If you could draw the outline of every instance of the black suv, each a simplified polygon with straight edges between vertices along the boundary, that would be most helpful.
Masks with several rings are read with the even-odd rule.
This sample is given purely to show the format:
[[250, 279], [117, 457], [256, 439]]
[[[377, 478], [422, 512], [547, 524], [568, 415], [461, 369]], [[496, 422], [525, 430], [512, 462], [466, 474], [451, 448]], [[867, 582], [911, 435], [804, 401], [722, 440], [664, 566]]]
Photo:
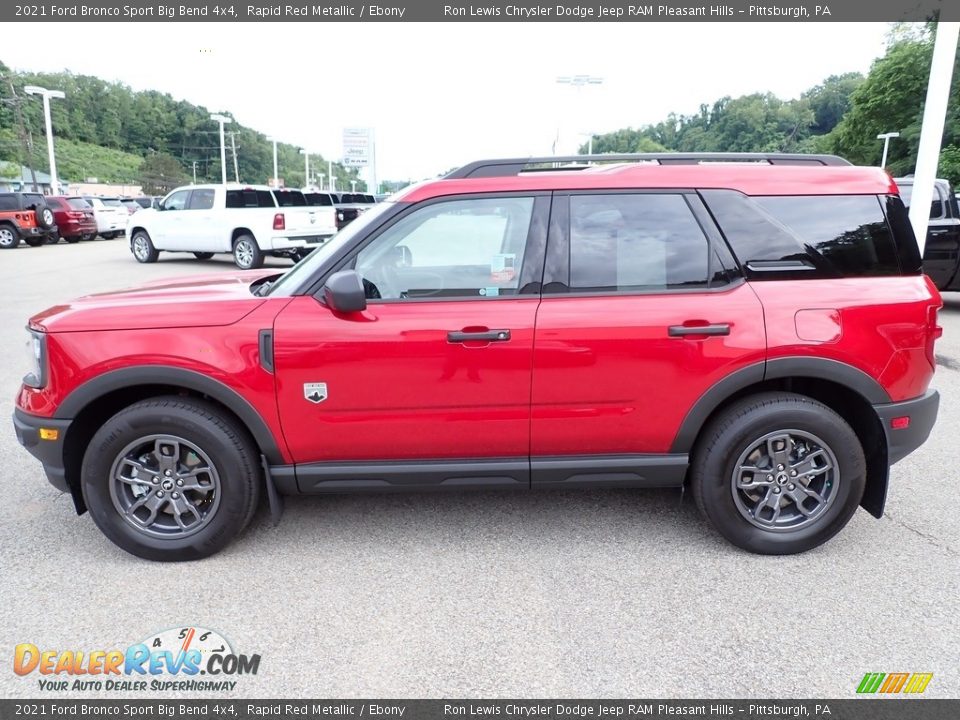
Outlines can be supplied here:
[[[923, 269], [941, 291], [960, 291], [960, 210], [957, 198], [947, 180], [937, 179], [935, 183], [923, 260]], [[914, 179], [911, 177], [895, 178], [903, 203], [909, 208], [911, 199]]]
[[36, 247], [56, 237], [57, 227], [52, 209], [48, 207], [43, 195], [39, 193], [6, 192], [0, 194], [0, 249], [11, 249], [17, 247], [22, 238], [28, 245]]

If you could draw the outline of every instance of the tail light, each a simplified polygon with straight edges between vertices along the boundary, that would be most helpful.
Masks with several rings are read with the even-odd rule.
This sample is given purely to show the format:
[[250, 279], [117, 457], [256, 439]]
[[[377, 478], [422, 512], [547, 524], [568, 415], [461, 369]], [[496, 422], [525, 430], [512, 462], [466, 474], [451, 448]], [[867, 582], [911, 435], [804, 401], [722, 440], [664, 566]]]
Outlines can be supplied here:
[[935, 350], [935, 342], [942, 336], [943, 332], [942, 326], [938, 325], [938, 313], [943, 304], [933, 305], [928, 307], [926, 345], [926, 356], [932, 367], [936, 367]]
[[285, 230], [285, 215], [282, 213], [276, 213], [273, 220], [273, 230]]
[[80, 211], [68, 211], [66, 214], [68, 218], [73, 219], [82, 219], [86, 216], [84, 212]]

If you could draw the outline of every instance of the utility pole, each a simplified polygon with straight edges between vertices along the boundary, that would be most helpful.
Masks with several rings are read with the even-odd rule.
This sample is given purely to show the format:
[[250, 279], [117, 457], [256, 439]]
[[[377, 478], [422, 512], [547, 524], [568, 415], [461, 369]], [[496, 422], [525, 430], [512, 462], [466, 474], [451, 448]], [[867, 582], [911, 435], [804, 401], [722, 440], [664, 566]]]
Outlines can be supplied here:
[[197, 183], [197, 161], [192, 161], [193, 179], [193, 184], [196, 185]]
[[42, 87], [29, 85], [24, 87], [24, 91], [29, 95], [41, 95], [43, 103], [48, 150], [50, 184], [52, 194], [60, 194], [60, 190], [55, 158], [50, 102], [50, 98], [61, 99], [65, 98], [65, 93], [58, 90], [49, 90]]
[[211, 120], [219, 123], [220, 147], [220, 158], [222, 181], [223, 186], [227, 184], [226, 154], [225, 149], [225, 139], [224, 126], [226, 122], [231, 122], [230, 118], [223, 115], [215, 114], [210, 115]]
[[33, 161], [33, 147], [32, 140], [28, 134], [25, 123], [20, 102], [20, 98], [16, 94], [12, 81], [8, 77], [8, 83], [11, 94], [11, 102], [14, 108], [17, 119], [21, 146], [21, 151], [26, 154], [27, 161], [26, 164], [30, 171], [33, 189], [34, 192], [39, 192]]
[[328, 161], [328, 188], [330, 192], [335, 192], [334, 184], [333, 165], [332, 161]]
[[235, 138], [236, 132], [230, 132], [231, 142], [233, 157], [233, 162], [235, 174], [235, 180], [238, 184], [239, 182], [238, 162], [236, 149]]

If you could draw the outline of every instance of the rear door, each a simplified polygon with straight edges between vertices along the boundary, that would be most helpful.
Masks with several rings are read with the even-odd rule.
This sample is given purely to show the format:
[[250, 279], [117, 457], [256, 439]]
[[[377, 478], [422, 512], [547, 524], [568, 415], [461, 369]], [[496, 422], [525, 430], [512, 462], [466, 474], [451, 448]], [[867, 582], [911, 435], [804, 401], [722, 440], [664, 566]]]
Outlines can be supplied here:
[[[347, 480], [368, 488], [391, 484], [455, 484], [466, 481], [526, 487], [529, 475], [530, 388], [534, 329], [550, 199], [548, 194], [446, 198], [417, 205], [378, 231], [339, 266], [355, 268], [364, 280], [369, 305], [364, 313], [338, 314], [313, 296], [296, 297], [278, 316], [273, 330], [279, 407], [286, 441], [296, 462], [302, 491], [334, 490]], [[420, 463], [403, 478], [398, 462]]]
[[541, 305], [538, 312], [535, 337], [531, 432], [532, 479], [534, 484], [672, 485], [682, 482], [687, 456], [670, 453], [682, 421], [695, 402], [716, 382], [742, 368], [756, 364], [761, 378], [765, 346], [762, 308], [756, 296], [742, 279], [699, 197], [694, 192], [628, 192], [604, 191], [555, 195]]

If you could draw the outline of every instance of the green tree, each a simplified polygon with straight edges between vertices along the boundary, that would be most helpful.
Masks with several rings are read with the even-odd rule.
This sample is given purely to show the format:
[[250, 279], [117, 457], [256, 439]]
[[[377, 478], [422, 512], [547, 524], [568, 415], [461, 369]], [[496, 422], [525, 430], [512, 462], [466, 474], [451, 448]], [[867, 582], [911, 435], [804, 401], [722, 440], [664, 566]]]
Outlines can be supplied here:
[[154, 153], [145, 159], [140, 166], [138, 172], [138, 178], [145, 194], [154, 195], [163, 195], [176, 187], [187, 183], [189, 178], [177, 159], [165, 153]]

